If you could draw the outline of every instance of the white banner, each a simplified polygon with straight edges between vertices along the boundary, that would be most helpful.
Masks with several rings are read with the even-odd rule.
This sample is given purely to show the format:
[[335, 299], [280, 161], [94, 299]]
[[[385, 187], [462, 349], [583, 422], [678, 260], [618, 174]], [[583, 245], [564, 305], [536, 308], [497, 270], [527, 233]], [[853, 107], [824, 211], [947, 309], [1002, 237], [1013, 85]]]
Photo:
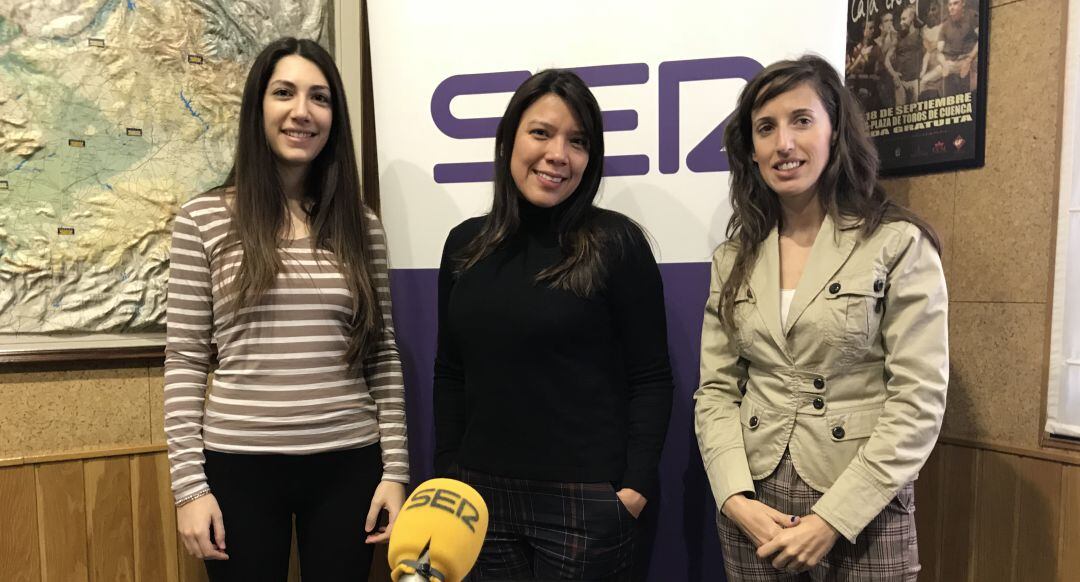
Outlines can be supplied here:
[[540, 3], [475, 0], [453, 2], [370, 0], [369, 9], [377, 140], [382, 203], [394, 268], [437, 268], [444, 238], [453, 225], [490, 209], [492, 185], [483, 179], [494, 153], [494, 125], [517, 85], [529, 74], [548, 67], [581, 68], [607, 117], [607, 173], [598, 203], [624, 213], [641, 223], [658, 242], [661, 262], [705, 262], [722, 238], [729, 211], [725, 153], [721, 149], [719, 127], [733, 109], [739, 91], [756, 71], [774, 61], [814, 51], [842, 70], [845, 41], [845, 0], [798, 2], [774, 0], [749, 2], [625, 0], [613, 1], [552, 0]]
[[1050, 369], [1048, 386], [1046, 432], [1062, 436], [1080, 438], [1080, 270], [1077, 266], [1080, 262], [1080, 163], [1076, 160], [1080, 152], [1080, 77], [1077, 73], [1080, 62], [1080, 0], [1072, 0], [1069, 7], [1073, 9], [1069, 12], [1065, 98], [1063, 108], [1060, 190], [1055, 270], [1053, 283], [1052, 326], [1050, 350]]

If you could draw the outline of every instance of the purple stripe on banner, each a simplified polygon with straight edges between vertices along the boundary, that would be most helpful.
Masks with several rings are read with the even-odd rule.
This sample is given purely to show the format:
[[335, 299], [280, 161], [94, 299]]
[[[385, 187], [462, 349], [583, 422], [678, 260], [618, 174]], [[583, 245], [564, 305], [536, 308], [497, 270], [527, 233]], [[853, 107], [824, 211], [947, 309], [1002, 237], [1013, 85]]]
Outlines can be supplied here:
[[615, 155], [611, 156], [605, 156], [603, 176], [607, 177], [626, 176], [636, 176], [648, 174], [649, 168], [649, 158], [645, 155]]
[[604, 132], [630, 131], [638, 128], [638, 113], [634, 110], [612, 110], [608, 111], [602, 111], [602, 120]]
[[433, 176], [436, 183], [456, 183], [491, 182], [494, 178], [494, 162], [481, 162], [445, 163], [436, 164], [433, 169]]
[[647, 63], [626, 63], [610, 65], [588, 66], [569, 68], [591, 87], [616, 86], [644, 84], [649, 80], [649, 68]]
[[[698, 450], [692, 424], [693, 394], [697, 387], [701, 328], [704, 304], [708, 293], [709, 263], [660, 264], [667, 310], [669, 346], [675, 385], [675, 394], [671, 420], [660, 467], [661, 491], [660, 500], [651, 500], [642, 518], [641, 540], [636, 566], [651, 581], [688, 580], [724, 580], [722, 557], [715, 527], [715, 509]], [[433, 452], [432, 379], [437, 321], [436, 295], [437, 269], [397, 269], [391, 271], [395, 326], [404, 366], [413, 484], [417, 484], [433, 475]]]

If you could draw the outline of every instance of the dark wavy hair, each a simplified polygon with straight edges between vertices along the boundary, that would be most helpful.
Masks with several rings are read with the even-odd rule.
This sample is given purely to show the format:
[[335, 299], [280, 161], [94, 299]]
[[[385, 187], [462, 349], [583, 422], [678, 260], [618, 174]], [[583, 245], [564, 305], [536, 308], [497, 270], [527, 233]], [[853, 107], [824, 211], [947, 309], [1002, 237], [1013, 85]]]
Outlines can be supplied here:
[[346, 360], [354, 365], [358, 364], [383, 333], [383, 322], [375, 288], [363, 201], [344, 88], [340, 75], [329, 53], [313, 40], [289, 38], [273, 41], [258, 54], [246, 79], [240, 110], [238, 139], [233, 166], [221, 189], [235, 188], [235, 200], [231, 207], [231, 241], [242, 246], [243, 256], [232, 287], [235, 298], [232, 307], [233, 316], [238, 316], [241, 308], [256, 303], [271, 286], [283, 264], [278, 251], [283, 233], [289, 230], [286, 196], [276, 167], [278, 160], [268, 142], [264, 127], [263, 101], [267, 86], [277, 64], [284, 56], [297, 55], [315, 64], [329, 82], [332, 123], [325, 146], [311, 163], [306, 180], [303, 204], [311, 231], [312, 248], [330, 251], [352, 294], [353, 314]]
[[828, 161], [817, 183], [818, 198], [825, 212], [836, 222], [861, 222], [861, 237], [869, 237], [883, 223], [907, 221], [920, 227], [940, 253], [941, 244], [932, 227], [909, 210], [890, 200], [877, 179], [879, 161], [876, 149], [867, 134], [862, 110], [831, 65], [817, 55], [805, 55], [798, 59], [779, 61], [767, 67], [746, 85], [740, 94], [736, 111], [725, 128], [724, 141], [730, 164], [730, 196], [733, 212], [726, 229], [726, 237], [735, 244], [737, 250], [732, 269], [721, 290], [720, 315], [722, 321], [731, 325], [735, 296], [750, 274], [762, 243], [772, 230], [781, 226], [783, 217], [778, 197], [766, 184], [753, 160], [752, 114], [771, 100], [806, 83], [815, 90], [829, 116], [833, 132]]
[[516, 134], [525, 110], [544, 95], [554, 94], [564, 101], [580, 125], [587, 144], [589, 159], [577, 189], [563, 202], [557, 229], [558, 239], [563, 258], [560, 262], [540, 272], [536, 280], [584, 297], [601, 290], [605, 272], [603, 253], [624, 240], [618, 233], [602, 226], [597, 219], [601, 211], [593, 205], [600, 186], [603, 169], [604, 147], [602, 114], [595, 97], [581, 78], [570, 70], [549, 69], [537, 73], [522, 83], [513, 95], [497, 128], [494, 167], [494, 194], [491, 212], [485, 216], [483, 224], [477, 236], [464, 247], [458, 255], [457, 274], [462, 273], [490, 254], [519, 229], [521, 204], [527, 204], [512, 177], [510, 165]]

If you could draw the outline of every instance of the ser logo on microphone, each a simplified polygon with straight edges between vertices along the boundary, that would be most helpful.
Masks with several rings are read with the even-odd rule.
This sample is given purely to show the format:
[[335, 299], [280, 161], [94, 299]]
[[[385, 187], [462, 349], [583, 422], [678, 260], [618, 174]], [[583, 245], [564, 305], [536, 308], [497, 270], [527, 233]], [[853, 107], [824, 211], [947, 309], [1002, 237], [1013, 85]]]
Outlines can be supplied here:
[[415, 509], [428, 506], [442, 510], [450, 513], [462, 521], [472, 532], [476, 531], [474, 525], [479, 519], [479, 512], [477, 507], [457, 493], [448, 489], [438, 488], [431, 488], [415, 491], [411, 497], [411, 502], [403, 511]]

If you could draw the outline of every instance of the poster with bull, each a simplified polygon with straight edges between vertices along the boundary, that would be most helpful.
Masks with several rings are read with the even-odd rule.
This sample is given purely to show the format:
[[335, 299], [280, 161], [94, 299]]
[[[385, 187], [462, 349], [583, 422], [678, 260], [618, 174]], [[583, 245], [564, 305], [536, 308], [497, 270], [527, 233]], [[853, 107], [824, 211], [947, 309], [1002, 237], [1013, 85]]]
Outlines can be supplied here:
[[891, 176], [920, 174], [983, 166], [984, 160], [989, 0], [849, 0], [845, 70], [846, 83], [865, 110], [867, 126], [879, 152], [882, 175]]

